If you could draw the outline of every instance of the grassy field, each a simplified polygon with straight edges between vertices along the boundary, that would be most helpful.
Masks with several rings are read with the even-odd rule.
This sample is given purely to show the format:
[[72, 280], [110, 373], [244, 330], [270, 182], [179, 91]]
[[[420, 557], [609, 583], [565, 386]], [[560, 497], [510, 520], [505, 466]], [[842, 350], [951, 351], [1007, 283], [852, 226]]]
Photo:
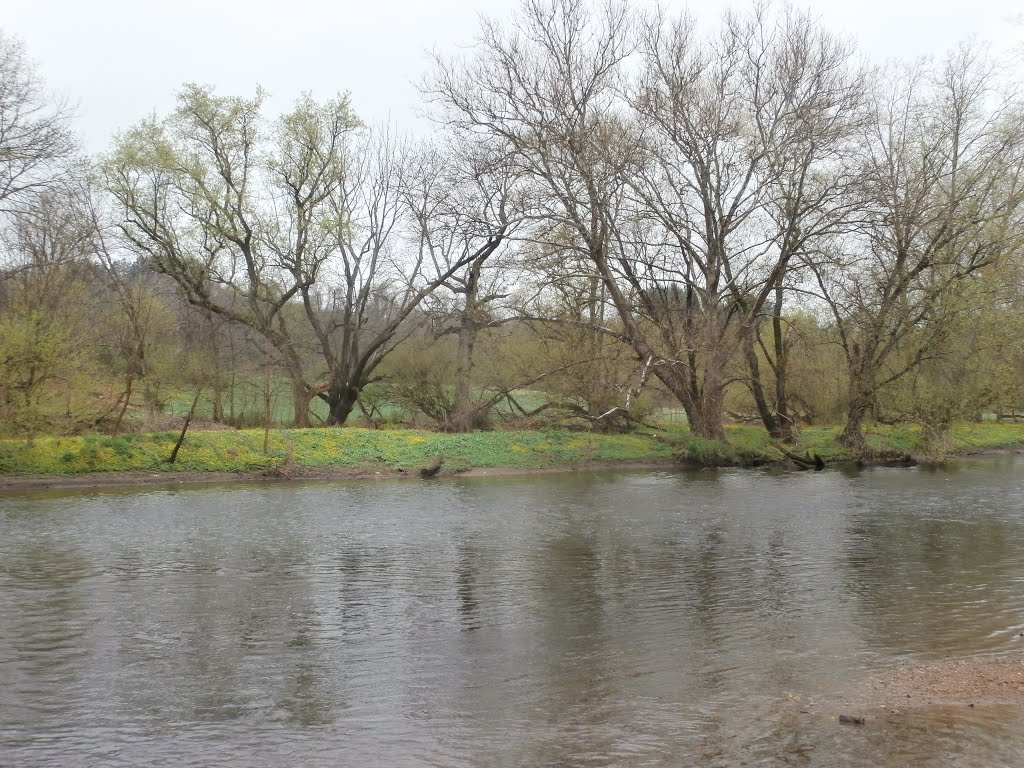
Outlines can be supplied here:
[[[605, 435], [561, 430], [539, 431], [500, 431], [453, 434], [401, 429], [379, 431], [357, 428], [290, 430], [272, 430], [267, 452], [263, 451], [263, 430], [190, 431], [174, 465], [166, 463], [178, 435], [172, 431], [114, 437], [95, 435], [0, 441], [0, 474], [68, 475], [104, 471], [206, 471], [251, 472], [281, 467], [416, 470], [443, 456], [446, 470], [478, 468], [538, 469], [577, 466], [595, 462], [680, 460], [701, 465], [729, 465], [782, 460], [782, 454], [761, 428], [745, 426], [727, 427], [728, 442], [704, 440], [690, 434], [684, 426], [664, 424], [662, 428], [631, 435]], [[1024, 448], [1024, 424], [958, 424], [949, 435], [950, 451], [956, 453], [1005, 448]], [[919, 429], [912, 426], [869, 428], [868, 443], [875, 450], [893, 453], [917, 453], [921, 438]], [[836, 428], [805, 428], [793, 452], [820, 454], [827, 462], [857, 458], [835, 444]]]
[[[262, 388], [262, 381], [252, 380], [236, 385], [234, 393], [226, 392], [221, 399], [225, 416], [243, 423], [262, 426], [264, 419], [264, 406]], [[294, 414], [288, 380], [277, 376], [272, 382], [271, 409], [271, 424], [284, 426], [293, 422]], [[189, 410], [195, 393], [191, 390], [176, 390], [169, 394], [163, 413], [168, 416], [183, 417]], [[393, 403], [377, 402], [378, 417], [389, 422], [408, 421], [410, 414], [407, 409]], [[544, 404], [546, 400], [542, 394], [526, 390], [520, 390], [512, 393], [520, 406], [527, 410], [532, 410]], [[201, 394], [194, 418], [201, 420], [212, 420], [214, 412], [212, 394], [208, 391]], [[325, 421], [328, 415], [327, 405], [320, 398], [315, 398], [310, 402], [311, 420], [314, 425]], [[505, 399], [495, 406], [495, 413], [501, 416], [515, 415], [512, 408]], [[364, 425], [363, 413], [357, 408], [349, 418], [350, 425]]]

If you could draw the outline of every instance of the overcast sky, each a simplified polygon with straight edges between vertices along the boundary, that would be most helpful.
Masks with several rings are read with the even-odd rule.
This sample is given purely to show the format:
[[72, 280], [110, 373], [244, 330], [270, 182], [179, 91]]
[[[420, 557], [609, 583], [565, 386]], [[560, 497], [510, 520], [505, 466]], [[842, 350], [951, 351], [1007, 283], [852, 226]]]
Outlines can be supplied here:
[[[415, 83], [426, 69], [429, 49], [451, 52], [472, 41], [479, 15], [506, 16], [518, 0], [161, 0], [0, 0], [0, 28], [22, 39], [53, 90], [76, 104], [78, 129], [89, 152], [104, 151], [114, 134], [154, 111], [164, 114], [173, 106], [175, 90], [188, 81], [214, 84], [222, 94], [251, 95], [258, 83], [272, 94], [271, 109], [280, 112], [303, 90], [323, 99], [342, 91], [351, 92], [356, 113], [369, 122], [392, 118], [401, 125], [412, 125], [418, 107]], [[805, 3], [832, 29], [853, 36], [872, 59], [940, 54], [960, 40], [973, 35], [990, 42], [998, 52], [1022, 47], [1021, 0], [816, 0]], [[725, 6], [744, 6], [727, 0], [700, 0], [687, 5], [699, 20], [713, 22]], [[673, 9], [688, 7], [682, 0], [666, 0]]]

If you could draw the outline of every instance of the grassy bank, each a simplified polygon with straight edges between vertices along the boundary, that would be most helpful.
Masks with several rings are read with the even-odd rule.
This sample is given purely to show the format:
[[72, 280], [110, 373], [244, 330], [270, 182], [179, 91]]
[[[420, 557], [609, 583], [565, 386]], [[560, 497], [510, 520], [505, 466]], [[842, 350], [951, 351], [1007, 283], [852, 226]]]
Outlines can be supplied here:
[[[703, 465], [725, 465], [780, 462], [783, 457], [776, 444], [761, 427], [750, 426], [731, 426], [726, 428], [727, 442], [704, 440], [677, 428], [666, 432], [678, 447], [677, 456], [683, 461]], [[949, 433], [946, 445], [949, 455], [962, 455], [978, 452], [1008, 449], [1024, 449], [1024, 424], [1005, 424], [986, 422], [955, 424]], [[926, 452], [921, 427], [916, 425], [876, 426], [865, 428], [868, 448], [877, 455], [907, 455], [920, 456]], [[808, 427], [801, 430], [797, 444], [788, 448], [793, 453], [818, 455], [827, 462], [852, 461], [862, 457], [835, 443], [841, 428], [834, 427]]]
[[0, 441], [0, 473], [70, 475], [91, 472], [141, 471], [186, 471], [249, 472], [290, 466], [304, 468], [338, 467], [356, 470], [384, 469], [414, 471], [443, 456], [446, 470], [456, 471], [474, 468], [541, 469], [600, 462], [670, 459], [673, 454], [671, 445], [648, 436], [628, 435], [595, 435], [568, 431], [480, 432], [462, 435], [412, 430], [343, 429], [272, 430], [267, 453], [263, 452], [263, 430], [190, 431], [174, 466], [166, 463], [178, 435], [169, 432], [115, 437], [99, 436], [37, 438], [30, 444], [24, 441]]
[[[264, 453], [262, 430], [190, 431], [174, 466], [167, 463], [177, 435], [172, 432], [111, 436], [49, 437], [0, 441], [0, 474], [33, 474], [67, 476], [93, 472], [157, 472], [178, 471], [219, 472], [255, 472], [284, 468], [316, 469], [330, 467], [360, 471], [386, 470], [412, 472], [443, 456], [447, 472], [474, 468], [545, 469], [600, 463], [658, 461], [676, 458], [701, 465], [724, 465], [781, 461], [782, 455], [761, 428], [738, 426], [727, 428], [728, 442], [703, 440], [690, 434], [684, 427], [666, 425], [660, 429], [633, 435], [605, 435], [563, 431], [500, 431], [455, 435], [413, 430], [320, 429], [271, 431], [268, 450]], [[986, 423], [956, 425], [950, 436], [950, 450], [957, 453], [1006, 448], [1024, 448], [1024, 425]], [[917, 453], [921, 440], [919, 429], [911, 426], [870, 428], [867, 441], [875, 450], [899, 453]], [[828, 462], [857, 458], [835, 444], [836, 428], [809, 428], [804, 430], [794, 452], [818, 454]]]

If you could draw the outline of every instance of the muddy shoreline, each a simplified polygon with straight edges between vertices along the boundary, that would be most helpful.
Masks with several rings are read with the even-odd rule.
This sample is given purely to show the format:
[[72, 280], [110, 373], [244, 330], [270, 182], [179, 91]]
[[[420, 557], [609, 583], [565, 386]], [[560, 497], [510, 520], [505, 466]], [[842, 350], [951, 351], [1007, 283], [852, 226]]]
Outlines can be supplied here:
[[[155, 485], [198, 485], [205, 484], [298, 482], [303, 481], [412, 480], [423, 481], [418, 471], [378, 467], [357, 468], [336, 466], [316, 467], [293, 466], [284, 471], [277, 469], [243, 472], [199, 471], [195, 470], [158, 472], [143, 470], [85, 473], [76, 475], [0, 474], [0, 495], [21, 490], [137, 487]], [[436, 474], [438, 478], [491, 476], [498, 477], [648, 469], [704, 469], [700, 465], [672, 458], [585, 462], [542, 468], [501, 467], [455, 470], [443, 468]], [[986, 449], [972, 449], [953, 455], [950, 460], [1024, 454], [1024, 447], [997, 447]], [[908, 466], [898, 462], [862, 462], [852, 461], [828, 461], [828, 469], [861, 466]], [[741, 467], [749, 469], [786, 468], [787, 462], [780, 462]]]
[[[356, 468], [330, 466], [326, 467], [293, 467], [286, 471], [277, 470], [242, 472], [173, 471], [169, 472], [137, 471], [84, 473], [76, 475], [0, 475], [0, 494], [22, 490], [136, 487], [154, 485], [185, 485], [247, 483], [264, 483], [271, 484], [306, 481], [407, 480], [425, 481], [416, 470], [409, 471], [387, 468]], [[477, 468], [456, 471], [442, 469], [437, 473], [436, 478], [533, 475], [628, 470], [665, 469], [678, 466], [673, 458], [629, 461], [603, 461], [544, 468], [519, 468], [511, 467]]]

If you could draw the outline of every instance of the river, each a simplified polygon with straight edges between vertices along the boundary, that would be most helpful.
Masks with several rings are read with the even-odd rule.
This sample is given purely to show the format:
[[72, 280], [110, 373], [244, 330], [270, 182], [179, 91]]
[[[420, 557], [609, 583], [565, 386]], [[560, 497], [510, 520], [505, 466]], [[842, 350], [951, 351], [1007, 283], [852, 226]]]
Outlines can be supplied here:
[[[947, 470], [623, 472], [445, 479], [22, 492], [0, 496], [0, 766], [41, 766], [985, 766], [1018, 765], [1024, 750], [1024, 711], [1019, 704], [880, 709], [866, 682], [906, 664], [981, 656], [1024, 657], [1024, 457], [962, 461]], [[839, 725], [835, 716], [847, 711], [868, 716], [863, 726]]]

